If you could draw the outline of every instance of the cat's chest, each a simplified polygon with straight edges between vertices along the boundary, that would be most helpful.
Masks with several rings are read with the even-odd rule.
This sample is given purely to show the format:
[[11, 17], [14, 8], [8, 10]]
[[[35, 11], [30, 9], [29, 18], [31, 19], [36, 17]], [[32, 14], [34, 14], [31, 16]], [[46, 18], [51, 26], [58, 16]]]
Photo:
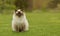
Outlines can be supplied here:
[[23, 23], [24, 21], [24, 19], [22, 18], [17, 18], [19, 19], [15, 19], [16, 23]]

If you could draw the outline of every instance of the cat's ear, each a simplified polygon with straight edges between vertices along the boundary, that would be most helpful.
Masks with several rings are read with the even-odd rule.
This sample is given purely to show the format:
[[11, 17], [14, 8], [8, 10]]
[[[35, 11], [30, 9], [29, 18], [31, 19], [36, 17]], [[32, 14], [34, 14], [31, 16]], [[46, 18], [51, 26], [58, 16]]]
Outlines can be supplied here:
[[24, 11], [24, 9], [18, 8], [22, 11]]
[[17, 10], [18, 9], [15, 9], [15, 13]]

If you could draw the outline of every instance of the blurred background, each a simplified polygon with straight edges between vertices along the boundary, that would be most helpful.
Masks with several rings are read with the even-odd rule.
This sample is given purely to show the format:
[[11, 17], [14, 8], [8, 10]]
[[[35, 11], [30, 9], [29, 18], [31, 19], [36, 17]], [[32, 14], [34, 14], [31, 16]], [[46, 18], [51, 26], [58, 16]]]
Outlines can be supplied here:
[[[60, 36], [60, 0], [0, 0], [0, 36]], [[26, 12], [26, 16], [28, 20], [29, 24], [29, 31], [27, 32], [17, 33], [19, 32], [12, 32], [11, 26], [12, 20], [12, 15], [15, 9], [18, 9], [19, 8], [25, 11]], [[31, 12], [31, 13], [30, 14], [30, 12]]]
[[40, 11], [47, 12], [45, 11], [53, 12], [51, 11], [56, 12], [58, 11], [59, 13], [60, 9], [60, 0], [0, 0], [0, 13], [12, 13], [12, 11], [18, 8], [22, 9], [26, 11]]

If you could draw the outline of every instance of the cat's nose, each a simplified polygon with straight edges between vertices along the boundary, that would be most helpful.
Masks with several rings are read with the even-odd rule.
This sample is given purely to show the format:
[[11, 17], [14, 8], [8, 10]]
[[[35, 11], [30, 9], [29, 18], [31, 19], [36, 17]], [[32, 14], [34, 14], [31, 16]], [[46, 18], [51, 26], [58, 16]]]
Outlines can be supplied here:
[[20, 14], [20, 12], [17, 13]]

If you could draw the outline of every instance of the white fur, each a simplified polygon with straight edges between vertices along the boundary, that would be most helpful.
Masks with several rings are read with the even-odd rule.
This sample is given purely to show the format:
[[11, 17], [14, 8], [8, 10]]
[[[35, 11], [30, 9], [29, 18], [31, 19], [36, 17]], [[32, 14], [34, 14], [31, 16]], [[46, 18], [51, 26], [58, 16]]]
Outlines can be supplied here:
[[21, 9], [18, 9], [16, 13], [18, 13], [19, 10], [21, 14], [22, 13]]
[[15, 31], [16, 31], [14, 27], [14, 25], [19, 25], [23, 23], [26, 25], [24, 26], [26, 26], [24, 31], [27, 31], [29, 27], [28, 22], [26, 18], [25, 12], [23, 16], [19, 17], [16, 16], [14, 12], [13, 16], [12, 25], [12, 30]]

